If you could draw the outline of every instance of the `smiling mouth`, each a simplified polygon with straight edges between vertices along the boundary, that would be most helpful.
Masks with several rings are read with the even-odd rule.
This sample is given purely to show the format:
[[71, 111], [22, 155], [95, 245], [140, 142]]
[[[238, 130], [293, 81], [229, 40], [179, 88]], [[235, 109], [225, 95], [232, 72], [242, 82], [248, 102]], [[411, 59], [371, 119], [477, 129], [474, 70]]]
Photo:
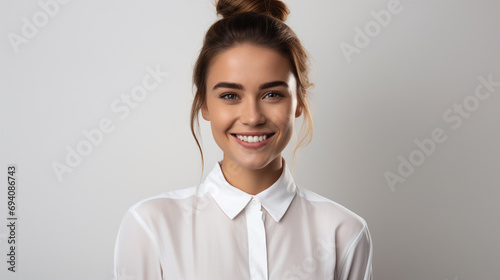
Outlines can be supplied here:
[[276, 133], [268, 133], [270, 134], [260, 135], [247, 135], [231, 134], [235, 137], [244, 142], [251, 143], [258, 143], [266, 140], [273, 136]]

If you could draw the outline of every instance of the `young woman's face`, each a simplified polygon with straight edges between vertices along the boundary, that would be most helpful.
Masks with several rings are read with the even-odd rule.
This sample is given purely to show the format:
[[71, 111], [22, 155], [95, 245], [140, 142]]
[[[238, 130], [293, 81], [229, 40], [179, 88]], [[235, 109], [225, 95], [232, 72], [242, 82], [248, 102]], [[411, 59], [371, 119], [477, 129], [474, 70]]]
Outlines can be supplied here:
[[297, 85], [289, 60], [281, 54], [271, 49], [247, 44], [243, 44], [232, 48], [216, 56], [211, 63], [207, 77], [206, 102], [202, 109], [202, 115], [205, 120], [210, 121], [214, 139], [224, 153], [224, 162], [231, 161], [244, 168], [251, 169], [262, 169], [272, 162], [281, 161], [281, 153], [290, 140], [293, 133], [294, 118], [300, 116], [301, 110], [297, 105]]

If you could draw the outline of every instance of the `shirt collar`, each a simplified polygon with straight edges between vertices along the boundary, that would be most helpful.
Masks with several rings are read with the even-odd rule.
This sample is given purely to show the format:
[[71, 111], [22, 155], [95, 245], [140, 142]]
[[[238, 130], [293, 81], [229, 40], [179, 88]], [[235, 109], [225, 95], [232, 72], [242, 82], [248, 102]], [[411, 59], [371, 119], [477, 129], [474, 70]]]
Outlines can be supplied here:
[[[209, 191], [216, 202], [223, 211], [230, 219], [234, 219], [246, 206], [253, 196], [229, 184], [223, 174], [218, 161], [212, 170], [208, 175], [204, 182], [205, 188]], [[278, 223], [284, 215], [291, 203], [296, 192], [296, 186], [292, 176], [284, 160], [283, 161], [283, 169], [282, 173], [276, 182], [268, 188], [256, 195], [265, 209], [272, 217]]]

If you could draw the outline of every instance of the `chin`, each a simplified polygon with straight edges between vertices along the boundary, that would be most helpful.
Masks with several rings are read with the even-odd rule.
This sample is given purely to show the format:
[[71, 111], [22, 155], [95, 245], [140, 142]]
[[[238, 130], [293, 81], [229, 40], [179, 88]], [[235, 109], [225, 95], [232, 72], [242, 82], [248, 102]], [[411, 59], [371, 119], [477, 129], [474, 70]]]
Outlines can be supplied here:
[[236, 162], [239, 167], [252, 170], [256, 170], [264, 168], [266, 165], [267, 167], [267, 162], [261, 161], [251, 160], [248, 160], [244, 161], [238, 161]]
[[273, 159], [269, 158], [254, 158], [238, 159], [236, 158], [235, 162], [242, 168], [243, 168], [251, 170], [257, 170], [262, 169], [266, 167], [273, 162]]
[[259, 170], [264, 168], [268, 165], [267, 164], [263, 164], [255, 163], [256, 164], [251, 163], [253, 164], [243, 165], [239, 165], [243, 168], [251, 170]]

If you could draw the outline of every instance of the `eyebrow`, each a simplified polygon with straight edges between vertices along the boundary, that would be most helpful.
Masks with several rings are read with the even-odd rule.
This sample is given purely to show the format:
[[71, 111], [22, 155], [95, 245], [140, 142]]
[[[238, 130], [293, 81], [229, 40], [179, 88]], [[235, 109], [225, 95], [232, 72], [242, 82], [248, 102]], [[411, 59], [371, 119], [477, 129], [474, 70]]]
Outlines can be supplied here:
[[[214, 90], [218, 88], [226, 88], [243, 90], [244, 89], [243, 85], [236, 83], [223, 82], [219, 82], [213, 87], [213, 91]], [[259, 90], [280, 86], [283, 86], [288, 88], [288, 84], [286, 82], [282, 81], [275, 81], [271, 82], [265, 83], [259, 86]]]

